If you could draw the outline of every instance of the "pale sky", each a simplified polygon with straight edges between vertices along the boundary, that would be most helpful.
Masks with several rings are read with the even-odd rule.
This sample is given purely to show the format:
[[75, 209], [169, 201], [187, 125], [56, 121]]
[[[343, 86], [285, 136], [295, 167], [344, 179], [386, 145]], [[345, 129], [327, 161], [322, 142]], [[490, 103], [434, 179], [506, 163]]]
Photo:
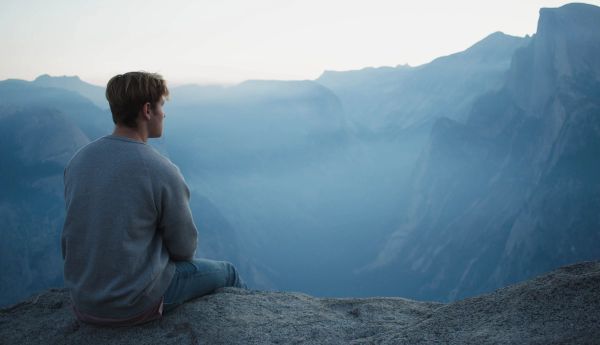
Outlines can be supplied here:
[[[116, 0], [0, 0], [0, 80], [11, 78], [31, 80], [41, 74], [60, 75], [79, 75], [83, 80], [103, 86], [112, 75], [132, 70], [143, 70], [160, 73], [173, 85], [187, 83], [235, 83], [249, 79], [315, 79], [325, 70], [345, 70], [406, 64], [414, 66], [429, 62], [434, 58], [463, 50], [495, 31], [518, 36], [535, 33], [539, 7], [560, 7], [570, 1], [514, 0], [495, 1], [477, 0], [435, 1], [373, 0], [365, 1], [343, 0], [200, 0], [196, 1]], [[599, 0], [584, 2], [600, 6]]]

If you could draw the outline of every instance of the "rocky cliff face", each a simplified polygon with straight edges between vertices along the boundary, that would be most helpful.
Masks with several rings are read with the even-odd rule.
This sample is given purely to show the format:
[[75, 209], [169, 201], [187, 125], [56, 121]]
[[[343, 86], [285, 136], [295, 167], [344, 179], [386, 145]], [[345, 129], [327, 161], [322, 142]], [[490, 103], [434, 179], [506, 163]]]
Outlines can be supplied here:
[[570, 4], [557, 9], [542, 9], [537, 33], [529, 45], [518, 51], [513, 58], [507, 81], [503, 89], [478, 98], [465, 125], [449, 119], [440, 119], [433, 128], [429, 145], [415, 171], [412, 209], [407, 221], [391, 236], [387, 246], [372, 267], [402, 267], [407, 275], [419, 281], [411, 293], [421, 297], [445, 296], [450, 299], [490, 290], [514, 282], [567, 263], [600, 257], [600, 220], [597, 216], [600, 205], [600, 168], [596, 163], [600, 147], [600, 34], [600, 8], [582, 4]]
[[600, 337], [600, 262], [588, 262], [562, 268], [554, 272], [523, 283], [498, 290], [492, 293], [449, 304], [413, 301], [401, 298], [374, 298], [352, 299], [316, 298], [304, 294], [250, 291], [228, 288], [187, 303], [161, 319], [138, 327], [115, 329], [100, 328], [79, 323], [73, 317], [67, 292], [63, 290], [52, 290], [0, 311], [0, 338], [8, 344], [124, 344], [288, 344], [292, 343], [313, 344], [503, 344], [594, 344]]

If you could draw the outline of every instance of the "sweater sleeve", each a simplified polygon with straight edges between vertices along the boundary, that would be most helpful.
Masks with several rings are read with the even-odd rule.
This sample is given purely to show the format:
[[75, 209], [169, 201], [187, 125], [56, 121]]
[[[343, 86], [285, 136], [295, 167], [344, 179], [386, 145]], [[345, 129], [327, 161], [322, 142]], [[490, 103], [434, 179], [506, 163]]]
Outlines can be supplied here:
[[171, 259], [176, 261], [185, 260], [191, 260], [194, 256], [197, 245], [197, 230], [193, 220], [191, 211], [189, 205], [190, 195], [190, 191], [178, 169], [176, 169], [171, 179], [171, 182], [162, 186], [161, 191], [160, 210], [161, 214], [158, 227], [163, 234], [163, 239], [170, 254]]

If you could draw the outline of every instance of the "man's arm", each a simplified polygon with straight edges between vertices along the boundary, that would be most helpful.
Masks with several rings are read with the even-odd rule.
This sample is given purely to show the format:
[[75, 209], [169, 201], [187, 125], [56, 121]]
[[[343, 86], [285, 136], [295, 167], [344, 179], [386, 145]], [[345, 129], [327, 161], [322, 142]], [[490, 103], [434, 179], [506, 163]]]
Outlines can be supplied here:
[[158, 227], [163, 234], [163, 239], [170, 254], [172, 260], [178, 261], [191, 260], [194, 256], [197, 245], [197, 230], [193, 220], [191, 211], [189, 205], [190, 193], [189, 189], [178, 170], [177, 175], [171, 183], [163, 186], [161, 196], [161, 214]]

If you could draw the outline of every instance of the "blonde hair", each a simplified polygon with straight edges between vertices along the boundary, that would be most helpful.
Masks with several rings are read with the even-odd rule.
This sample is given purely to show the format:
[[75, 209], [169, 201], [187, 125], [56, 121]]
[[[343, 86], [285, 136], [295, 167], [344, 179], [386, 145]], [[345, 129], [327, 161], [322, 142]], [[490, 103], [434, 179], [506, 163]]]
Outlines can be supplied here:
[[149, 102], [153, 108], [163, 97], [168, 98], [169, 92], [166, 82], [160, 74], [138, 71], [117, 75], [111, 78], [108, 83], [105, 94], [109, 104], [114, 124], [121, 124], [133, 128], [137, 127], [137, 117], [139, 112], [143, 105]]

